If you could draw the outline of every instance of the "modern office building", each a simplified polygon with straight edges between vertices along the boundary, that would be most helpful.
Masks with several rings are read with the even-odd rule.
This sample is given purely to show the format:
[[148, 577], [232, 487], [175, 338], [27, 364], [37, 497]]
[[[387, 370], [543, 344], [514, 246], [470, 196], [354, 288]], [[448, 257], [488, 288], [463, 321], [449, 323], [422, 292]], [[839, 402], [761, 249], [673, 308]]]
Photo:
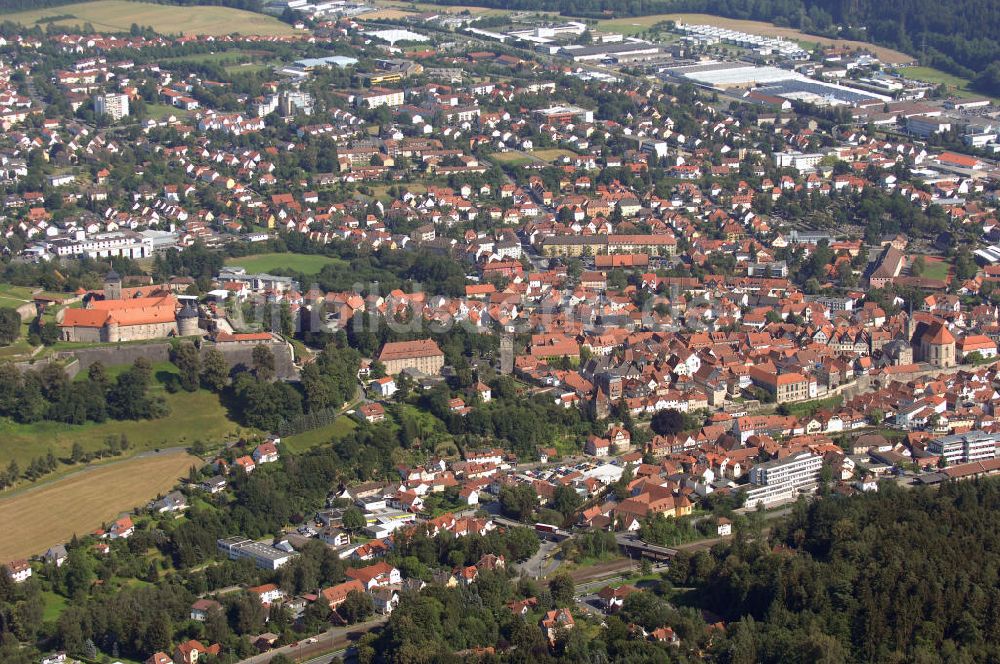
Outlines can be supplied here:
[[822, 466], [822, 457], [807, 451], [803, 451], [781, 459], [777, 459], [756, 465], [750, 471], [750, 480], [751, 486], [747, 493], [746, 506], [753, 508], [760, 504], [767, 506], [776, 503], [795, 499], [801, 492], [813, 490], [817, 484]]
[[267, 544], [238, 536], [216, 540], [218, 552], [225, 554], [232, 560], [247, 559], [252, 560], [258, 568], [274, 571], [278, 569], [295, 557], [297, 553], [284, 550]]
[[971, 431], [966, 433], [950, 435], [935, 439], [928, 443], [928, 451], [945, 459], [949, 465], [961, 464], [993, 459], [996, 457], [996, 448], [1000, 436], [982, 431]]

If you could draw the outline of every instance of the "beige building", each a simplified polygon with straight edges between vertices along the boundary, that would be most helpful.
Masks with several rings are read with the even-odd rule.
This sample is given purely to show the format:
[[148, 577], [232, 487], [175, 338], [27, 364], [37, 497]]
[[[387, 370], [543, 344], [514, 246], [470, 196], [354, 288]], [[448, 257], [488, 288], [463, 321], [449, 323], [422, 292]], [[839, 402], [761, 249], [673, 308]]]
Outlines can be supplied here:
[[440, 372], [444, 364], [444, 355], [432, 338], [414, 341], [392, 342], [385, 344], [379, 356], [379, 360], [384, 366], [387, 373], [391, 375], [397, 375], [405, 369], [415, 369], [427, 374], [434, 375]]
[[810, 389], [810, 378], [800, 373], [791, 373], [777, 374], [758, 367], [752, 367], [750, 373], [751, 381], [756, 386], [766, 390], [774, 396], [776, 403], [782, 403], [806, 400], [814, 396]]
[[[178, 335], [187, 336], [199, 334], [197, 311], [192, 308], [183, 309], [178, 313], [179, 301], [171, 294], [144, 295], [137, 289], [128, 289], [130, 297], [126, 297], [122, 287], [121, 278], [112, 271], [105, 279], [103, 299], [91, 299], [83, 309], [64, 308], [60, 322], [60, 340], [74, 342], [96, 342], [113, 343], [127, 341], [165, 338]], [[149, 289], [159, 293], [158, 289]]]
[[942, 323], [936, 322], [929, 326], [922, 334], [920, 340], [920, 359], [935, 367], [942, 368], [952, 367], [956, 365], [956, 339], [952, 334]]
[[78, 342], [102, 342], [111, 343], [127, 341], [164, 338], [178, 334], [177, 313], [177, 300], [172, 296], [149, 298], [137, 298], [133, 300], [103, 300], [92, 302], [89, 309], [66, 309], [60, 325], [61, 331], [60, 338], [65, 341]]

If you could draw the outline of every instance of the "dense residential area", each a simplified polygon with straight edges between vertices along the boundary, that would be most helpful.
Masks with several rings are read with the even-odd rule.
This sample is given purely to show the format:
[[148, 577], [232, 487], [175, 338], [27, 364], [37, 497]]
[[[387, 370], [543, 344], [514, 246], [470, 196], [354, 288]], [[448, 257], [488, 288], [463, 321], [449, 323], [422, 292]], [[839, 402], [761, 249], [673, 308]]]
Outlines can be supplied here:
[[691, 662], [992, 661], [1000, 657], [995, 546], [1000, 470], [1000, 99], [980, 96], [997, 64], [980, 62], [986, 46], [960, 53], [930, 28], [931, 56], [905, 41], [845, 25], [838, 39], [829, 15], [811, 11], [794, 26], [693, 15], [444, 6], [377, 2], [25, 2], [0, 0], [0, 534], [0, 662], [15, 664], [221, 664], [612, 661]]

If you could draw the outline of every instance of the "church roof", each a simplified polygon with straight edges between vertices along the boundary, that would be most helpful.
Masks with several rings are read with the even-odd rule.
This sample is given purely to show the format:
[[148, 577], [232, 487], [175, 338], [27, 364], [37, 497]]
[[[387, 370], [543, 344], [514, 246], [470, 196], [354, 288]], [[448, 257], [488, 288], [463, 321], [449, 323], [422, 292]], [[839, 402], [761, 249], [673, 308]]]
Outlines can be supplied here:
[[950, 331], [941, 323], [933, 323], [924, 334], [924, 338], [929, 344], [940, 345], [954, 344], [957, 341]]

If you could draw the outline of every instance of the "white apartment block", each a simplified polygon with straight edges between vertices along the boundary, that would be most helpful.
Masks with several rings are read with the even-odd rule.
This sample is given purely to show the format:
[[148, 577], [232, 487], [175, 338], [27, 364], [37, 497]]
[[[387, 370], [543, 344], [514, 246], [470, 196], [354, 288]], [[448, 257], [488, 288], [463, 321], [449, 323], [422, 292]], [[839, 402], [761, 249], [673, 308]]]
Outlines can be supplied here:
[[80, 231], [72, 237], [55, 238], [49, 242], [47, 248], [48, 252], [60, 257], [78, 257], [84, 255], [94, 258], [123, 257], [134, 259], [152, 256], [153, 252], [152, 241], [130, 231], [116, 231], [93, 234], [88, 237], [84, 232]]
[[106, 115], [117, 121], [130, 114], [129, 105], [129, 99], [127, 95], [116, 93], [109, 93], [94, 96], [94, 106], [96, 115]]
[[802, 172], [814, 169], [818, 165], [825, 155], [818, 153], [776, 152], [774, 155], [776, 166], [780, 168], [790, 167]]
[[822, 463], [822, 457], [806, 451], [797, 453], [785, 458], [773, 460], [754, 466], [750, 471], [750, 482], [752, 486], [747, 493], [746, 506], [753, 508], [759, 504], [770, 505], [782, 501], [794, 499], [801, 490], [813, 488], [818, 481]]
[[967, 433], [950, 435], [932, 440], [928, 445], [928, 451], [944, 458], [949, 465], [961, 464], [993, 459], [996, 457], [997, 442], [1000, 437], [983, 431], [972, 431]]

